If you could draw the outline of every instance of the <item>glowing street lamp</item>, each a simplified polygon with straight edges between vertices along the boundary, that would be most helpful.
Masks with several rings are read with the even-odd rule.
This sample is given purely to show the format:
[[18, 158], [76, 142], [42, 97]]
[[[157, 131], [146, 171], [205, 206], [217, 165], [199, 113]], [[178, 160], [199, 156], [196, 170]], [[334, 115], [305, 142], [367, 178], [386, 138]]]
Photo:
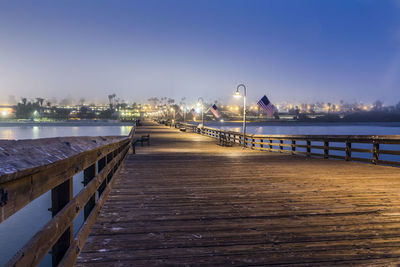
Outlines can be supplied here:
[[235, 93], [234, 92], [234, 96], [235, 98], [239, 98], [241, 97], [240, 90], [238, 90], [242, 87], [244, 92], [243, 99], [243, 147], [246, 147], [246, 142], [245, 138], [246, 134], [246, 96], [247, 92], [246, 87], [244, 84], [239, 84]]

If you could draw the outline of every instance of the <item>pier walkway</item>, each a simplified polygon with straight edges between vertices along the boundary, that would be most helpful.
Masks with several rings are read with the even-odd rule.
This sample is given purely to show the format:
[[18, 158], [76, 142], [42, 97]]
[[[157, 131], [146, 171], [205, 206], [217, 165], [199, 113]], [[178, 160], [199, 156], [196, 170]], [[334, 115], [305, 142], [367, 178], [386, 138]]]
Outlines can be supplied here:
[[78, 259], [76, 266], [141, 266], [164, 265], [202, 265], [206, 266], [239, 265], [334, 265], [396, 266], [400, 261], [400, 168], [373, 165], [369, 164], [311, 158], [275, 153], [244, 150], [237, 146], [231, 147], [219, 147], [214, 139], [193, 133], [186, 133], [164, 126], [149, 125], [137, 128], [137, 135], [151, 134], [151, 146], [137, 147], [135, 155], [129, 155], [123, 164], [122, 168]]

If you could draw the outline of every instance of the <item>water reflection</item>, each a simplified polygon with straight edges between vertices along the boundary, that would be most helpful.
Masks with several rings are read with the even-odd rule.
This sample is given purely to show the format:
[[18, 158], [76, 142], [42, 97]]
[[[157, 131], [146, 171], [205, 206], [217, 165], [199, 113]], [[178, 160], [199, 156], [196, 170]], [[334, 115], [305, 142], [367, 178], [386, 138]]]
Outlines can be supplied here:
[[130, 126], [65, 126], [36, 126], [28, 127], [24, 126], [14, 127], [0, 127], [0, 138], [9, 140], [16, 139], [28, 139], [49, 138], [54, 137], [77, 136], [113, 136], [128, 135], [132, 127]]
[[121, 127], [120, 128], [120, 135], [129, 135], [130, 132], [132, 127], [128, 126], [123, 126]]
[[32, 139], [38, 139], [39, 137], [39, 127], [37, 126], [33, 126], [32, 129]]
[[15, 134], [12, 130], [8, 129], [1, 129], [0, 132], [1, 139], [16, 139]]
[[[320, 135], [400, 135], [400, 127], [389, 124], [382, 123], [378, 125], [370, 124], [351, 125], [345, 124], [342, 125], [334, 124], [297, 125], [293, 124], [277, 124], [273, 125], [266, 123], [262, 125], [247, 125], [246, 130], [247, 134], [262, 134], [267, 135], [271, 134], [286, 135], [313, 135], [311, 134]], [[214, 128], [219, 128], [225, 130], [242, 132], [242, 127], [241, 123], [233, 123], [225, 122], [225, 124], [209, 122], [207, 126]]]
[[263, 132], [263, 127], [259, 126], [260, 127], [256, 127], [255, 134], [262, 134]]

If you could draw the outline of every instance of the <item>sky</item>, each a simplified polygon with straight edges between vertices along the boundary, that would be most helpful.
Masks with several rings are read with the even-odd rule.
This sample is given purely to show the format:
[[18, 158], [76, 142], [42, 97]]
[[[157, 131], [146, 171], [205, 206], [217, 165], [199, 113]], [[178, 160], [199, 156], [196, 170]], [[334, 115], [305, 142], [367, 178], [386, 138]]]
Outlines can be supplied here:
[[359, 101], [369, 104], [378, 99], [387, 104], [394, 104], [400, 101], [400, 0], [198, 0], [167, 0], [125, 1], [85, 0], [51, 1], [31, 0], [27, 1], [1, 0], [0, 5], [0, 103], [6, 103], [11, 95], [18, 101], [21, 97], [34, 98], [85, 98], [87, 102], [108, 102], [107, 96], [113, 93], [129, 102], [142, 102], [151, 97], [170, 97], [179, 100], [184, 96], [189, 101], [201, 97], [208, 100], [230, 101], [237, 85], [243, 82], [247, 87], [247, 94], [250, 101], [256, 101], [266, 94], [272, 102]]

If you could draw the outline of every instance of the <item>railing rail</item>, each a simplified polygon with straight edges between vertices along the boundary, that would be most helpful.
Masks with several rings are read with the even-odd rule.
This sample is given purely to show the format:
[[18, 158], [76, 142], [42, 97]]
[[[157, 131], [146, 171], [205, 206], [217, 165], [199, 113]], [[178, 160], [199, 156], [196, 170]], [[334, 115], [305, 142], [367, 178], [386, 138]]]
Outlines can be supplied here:
[[[201, 128], [196, 125], [190, 124], [178, 123], [175, 127], [179, 128], [184, 127], [190, 131], [209, 136], [214, 138], [226, 140], [234, 144], [243, 145], [244, 141], [246, 146], [252, 149], [275, 152], [305, 155], [309, 157], [313, 156], [315, 157], [339, 159], [350, 161], [358, 161], [385, 165], [400, 166], [400, 157], [397, 159], [382, 159], [384, 155], [396, 156], [400, 156], [400, 146], [395, 149], [382, 149], [382, 145], [400, 145], [400, 135], [267, 135], [247, 134], [243, 139], [243, 134], [239, 132], [222, 130], [217, 128], [205, 127]], [[338, 155], [337, 151], [342, 151], [343, 155]], [[361, 148], [354, 145], [361, 145]], [[304, 150], [299, 151], [298, 147]]]
[[[22, 247], [5, 266], [38, 266], [48, 251], [52, 253], [52, 266], [72, 266], [76, 259], [91, 229], [97, 218], [100, 209], [104, 203], [114, 182], [113, 178], [119, 171], [126, 155], [131, 148], [135, 130], [134, 126], [129, 134], [126, 138], [92, 149], [53, 163], [8, 175], [0, 176], [0, 186], [3, 196], [5, 191], [7, 196], [1, 203], [1, 214], [0, 223], [43, 194], [51, 190], [52, 207], [49, 209], [52, 213], [53, 218]], [[73, 176], [82, 171], [84, 188], [73, 198], [72, 186]], [[77, 234], [73, 237], [73, 221], [82, 210], [84, 214], [84, 222]]]

